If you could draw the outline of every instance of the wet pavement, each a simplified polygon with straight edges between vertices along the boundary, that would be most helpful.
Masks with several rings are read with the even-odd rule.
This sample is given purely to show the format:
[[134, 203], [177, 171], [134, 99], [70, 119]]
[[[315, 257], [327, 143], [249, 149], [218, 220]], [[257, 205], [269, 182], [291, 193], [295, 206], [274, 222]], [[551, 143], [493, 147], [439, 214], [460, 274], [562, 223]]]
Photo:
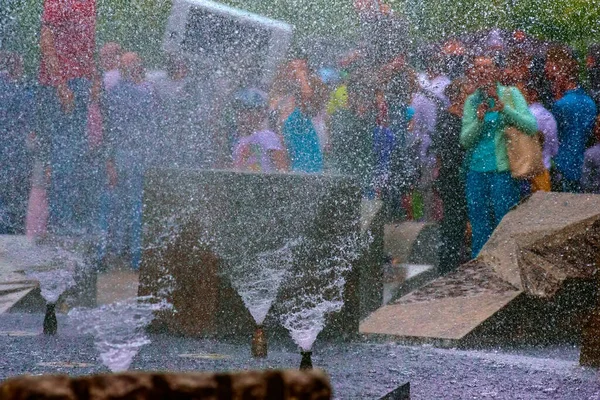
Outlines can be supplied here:
[[[412, 399], [600, 399], [600, 377], [598, 371], [579, 367], [577, 363], [579, 352], [576, 347], [564, 345], [541, 348], [515, 348], [493, 351], [444, 350], [426, 346], [420, 347], [401, 346], [395, 343], [328, 343], [318, 341], [313, 354], [314, 365], [327, 371], [331, 378], [337, 399], [376, 399], [407, 381], [411, 382]], [[0, 316], [0, 346], [3, 350], [0, 360], [0, 377], [5, 378], [22, 374], [38, 374], [61, 373], [79, 375], [107, 372], [100, 362], [91, 337], [76, 335], [68, 324], [64, 315], [59, 315], [59, 334], [52, 339], [40, 335], [43, 314], [5, 314]], [[153, 371], [225, 371], [245, 369], [286, 368], [297, 368], [300, 362], [300, 355], [293, 347], [286, 344], [270, 343], [268, 358], [261, 360], [252, 359], [247, 343], [233, 343], [155, 335], [150, 345], [146, 345], [135, 358], [131, 369]]]

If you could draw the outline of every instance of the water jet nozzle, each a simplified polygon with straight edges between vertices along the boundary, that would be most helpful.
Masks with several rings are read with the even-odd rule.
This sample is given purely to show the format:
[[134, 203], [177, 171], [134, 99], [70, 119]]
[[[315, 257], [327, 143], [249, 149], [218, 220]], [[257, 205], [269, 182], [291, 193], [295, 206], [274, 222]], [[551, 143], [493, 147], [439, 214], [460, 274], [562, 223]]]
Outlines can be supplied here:
[[301, 351], [301, 355], [302, 357], [300, 365], [300, 370], [306, 371], [307, 370], [311, 370], [313, 369], [312, 360], [311, 355], [312, 357], [312, 351]]
[[267, 357], [268, 350], [268, 346], [267, 337], [261, 325], [258, 325], [254, 333], [251, 344], [251, 350], [253, 357], [258, 358], [263, 358]]
[[46, 308], [46, 312], [43, 324], [43, 333], [46, 335], [56, 335], [57, 331], [57, 320], [55, 310], [55, 303], [48, 303]]

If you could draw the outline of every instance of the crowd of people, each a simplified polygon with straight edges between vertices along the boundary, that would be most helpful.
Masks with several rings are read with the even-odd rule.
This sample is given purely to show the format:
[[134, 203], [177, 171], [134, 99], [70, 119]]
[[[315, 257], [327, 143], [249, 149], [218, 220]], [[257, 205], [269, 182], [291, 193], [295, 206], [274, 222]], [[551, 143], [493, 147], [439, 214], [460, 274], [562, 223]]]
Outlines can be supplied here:
[[[116, 258], [137, 269], [141, 259], [143, 179], [147, 168], [154, 166], [176, 168], [225, 168], [268, 173], [282, 172], [340, 174], [354, 177], [365, 198], [382, 201], [388, 221], [421, 220], [441, 222], [440, 271], [447, 272], [478, 253], [506, 213], [531, 193], [538, 191], [588, 192], [600, 194], [600, 125], [597, 120], [600, 97], [600, 46], [590, 47], [583, 74], [573, 49], [560, 44], [550, 44], [542, 50], [506, 43], [492, 30], [484, 46], [473, 48], [457, 37], [424, 47], [417, 60], [400, 47], [384, 49], [362, 43], [331, 65], [315, 66], [298, 50], [280, 67], [270, 88], [238, 87], [225, 94], [218, 92], [218, 86], [191, 76], [187, 59], [168, 54], [165, 70], [147, 72], [140, 56], [112, 42], [101, 45], [95, 65], [94, 8], [60, 8], [60, 2], [47, 2], [42, 19], [40, 76], [36, 87], [23, 83], [23, 61], [18, 53], [0, 52], [0, 191], [0, 229], [4, 233], [26, 232], [30, 236], [99, 234], [98, 259], [104, 262]], [[587, 75], [585, 88], [579, 79]]]

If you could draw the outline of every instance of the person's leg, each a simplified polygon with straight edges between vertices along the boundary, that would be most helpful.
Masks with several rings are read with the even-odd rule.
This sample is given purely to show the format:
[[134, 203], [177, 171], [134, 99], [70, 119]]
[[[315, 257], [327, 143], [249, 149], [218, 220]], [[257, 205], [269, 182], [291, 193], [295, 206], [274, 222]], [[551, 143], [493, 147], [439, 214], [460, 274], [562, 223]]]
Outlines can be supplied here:
[[64, 171], [66, 162], [64, 154], [66, 145], [64, 125], [65, 116], [56, 95], [56, 90], [52, 87], [43, 86], [38, 89], [38, 95], [36, 104], [37, 124], [36, 131], [40, 148], [40, 159], [49, 163], [50, 169], [50, 183], [47, 191], [48, 207], [48, 228], [51, 232], [61, 234], [67, 218], [65, 207], [65, 182]]
[[70, 151], [68, 148], [68, 136], [64, 134], [63, 124], [59, 123], [53, 134], [51, 162], [51, 178], [49, 198], [50, 206], [50, 226], [52, 231], [57, 234], [65, 234], [73, 219], [73, 204], [74, 200], [71, 193], [71, 188], [73, 183], [71, 178], [72, 174], [73, 163], [70, 157]]
[[98, 241], [97, 252], [97, 259], [100, 263], [104, 263], [109, 253], [114, 250], [114, 244], [111, 235], [111, 229], [114, 225], [115, 210], [114, 201], [114, 189], [109, 187], [105, 182], [101, 182], [105, 184], [100, 186], [98, 193], [98, 199], [96, 219], [95, 223], [96, 225]]
[[571, 180], [564, 178], [562, 180], [562, 191], [568, 193], [581, 193], [582, 191], [580, 181], [576, 180]]
[[491, 173], [486, 173], [469, 171], [467, 175], [466, 190], [468, 217], [471, 223], [472, 233], [472, 257], [476, 258], [480, 251], [491, 235], [493, 231], [493, 223], [492, 206], [490, 186], [490, 177]]
[[140, 171], [135, 174], [132, 181], [132, 186], [131, 219], [130, 244], [131, 262], [131, 266], [134, 270], [138, 270], [140, 265], [142, 254], [142, 222], [143, 200], [143, 173]]
[[90, 212], [91, 208], [86, 196], [91, 180], [89, 174], [88, 154], [89, 150], [87, 132], [87, 123], [89, 107], [91, 85], [89, 80], [81, 78], [69, 81], [69, 86], [73, 90], [75, 101], [75, 107], [71, 114], [69, 121], [69, 141], [71, 148], [71, 158], [72, 168], [70, 172], [70, 179], [72, 184], [69, 188], [73, 201], [69, 206], [72, 207], [73, 219], [70, 224], [88, 231], [90, 227], [91, 217]]
[[117, 161], [116, 166], [118, 174], [118, 181], [114, 191], [114, 211], [112, 219], [113, 223], [111, 228], [115, 253], [119, 256], [123, 255], [128, 244], [127, 239], [127, 232], [129, 232], [129, 223], [130, 225], [129, 210], [131, 209], [130, 202], [130, 192], [129, 171]]
[[520, 195], [518, 181], [512, 178], [510, 172], [492, 173], [491, 182], [491, 192], [493, 201], [494, 215], [494, 229], [499, 225], [503, 217], [515, 206], [520, 202]]
[[467, 221], [466, 202], [464, 186], [460, 179], [440, 176], [439, 194], [442, 200], [443, 210], [443, 218], [440, 224], [441, 245], [439, 254], [440, 262], [439, 270], [442, 274], [450, 272], [460, 265], [465, 245], [465, 233]]

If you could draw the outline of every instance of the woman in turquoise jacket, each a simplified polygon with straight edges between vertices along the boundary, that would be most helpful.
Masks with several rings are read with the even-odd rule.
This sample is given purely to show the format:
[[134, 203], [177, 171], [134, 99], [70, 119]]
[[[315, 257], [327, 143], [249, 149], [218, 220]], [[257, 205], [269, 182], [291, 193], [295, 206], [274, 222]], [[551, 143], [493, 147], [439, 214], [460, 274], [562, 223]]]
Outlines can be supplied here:
[[461, 144], [468, 151], [465, 163], [467, 173], [466, 188], [468, 211], [472, 229], [472, 256], [476, 257], [506, 213], [519, 202], [519, 186], [511, 176], [504, 130], [510, 125], [531, 136], [537, 132], [537, 124], [534, 116], [530, 113], [526, 100], [517, 88], [503, 86], [498, 83], [500, 71], [490, 57], [479, 57], [474, 60], [473, 76], [478, 88], [467, 100], [464, 107], [463, 121], [460, 139]]

